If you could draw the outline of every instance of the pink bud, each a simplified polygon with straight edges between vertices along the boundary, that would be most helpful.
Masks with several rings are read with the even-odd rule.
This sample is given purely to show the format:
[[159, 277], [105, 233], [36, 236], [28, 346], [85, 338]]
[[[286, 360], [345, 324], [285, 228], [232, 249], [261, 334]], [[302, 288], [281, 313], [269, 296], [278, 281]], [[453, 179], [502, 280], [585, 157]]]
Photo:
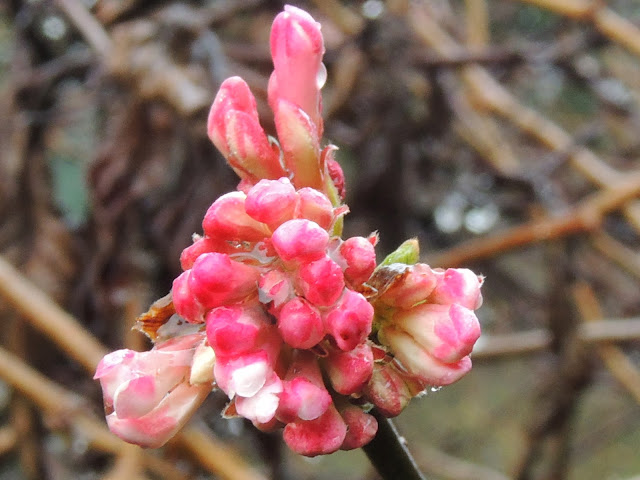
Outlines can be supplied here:
[[277, 314], [285, 303], [294, 297], [295, 293], [288, 275], [280, 269], [271, 269], [261, 275], [259, 282], [259, 298], [260, 302], [266, 305], [272, 303], [269, 313]]
[[255, 350], [261, 346], [266, 336], [272, 328], [265, 314], [258, 308], [247, 307], [240, 305], [231, 305], [233, 306], [215, 308], [208, 313], [206, 319], [206, 331], [209, 344], [214, 350], [218, 357], [236, 356]]
[[208, 134], [215, 146], [221, 151], [235, 171], [242, 179], [279, 178], [285, 174], [279, 160], [279, 153], [269, 141], [259, 122], [255, 99], [251, 93], [247, 84], [239, 77], [231, 77], [223, 82], [211, 108], [208, 120]]
[[255, 268], [238, 262], [232, 261], [229, 255], [213, 252], [201, 255], [195, 262], [188, 278], [188, 287], [196, 298], [205, 309], [209, 309], [242, 300], [252, 293], [257, 290], [257, 283], [259, 276], [259, 271]]
[[435, 271], [437, 278], [437, 283], [433, 292], [428, 299], [430, 303], [444, 304], [444, 305], [456, 303], [472, 310], [479, 308], [482, 303], [482, 297], [480, 289], [484, 281], [483, 277], [477, 275], [468, 269], [458, 269], [450, 268], [445, 271], [439, 270]]
[[273, 372], [260, 390], [252, 396], [248, 397], [241, 397], [239, 396], [235, 398], [235, 406], [238, 414], [257, 424], [267, 424], [274, 419], [280, 400], [280, 396], [283, 390], [283, 384], [279, 377]]
[[405, 274], [380, 296], [378, 299], [388, 305], [405, 309], [409, 309], [416, 304], [425, 301], [433, 291], [436, 285], [436, 274], [428, 265], [420, 263], [406, 267]]
[[182, 426], [211, 390], [211, 382], [192, 386], [188, 382], [190, 368], [196, 349], [204, 340], [204, 335], [200, 333], [175, 338], [157, 345], [149, 352], [134, 352], [130, 350], [122, 350], [114, 352], [104, 357], [99, 364], [94, 378], [99, 379], [103, 390], [105, 408], [112, 411], [107, 417], [108, 424], [113, 433], [126, 441], [147, 447], [159, 447], [172, 437]]
[[376, 435], [378, 428], [378, 422], [372, 415], [365, 413], [361, 408], [351, 405], [339, 411], [347, 427], [347, 432], [340, 450], [351, 450], [362, 447], [370, 442]]
[[203, 229], [206, 235], [210, 237], [226, 240], [245, 241], [259, 241], [269, 236], [270, 232], [266, 225], [251, 218], [245, 211], [245, 203], [246, 195], [238, 191], [228, 193], [218, 198], [211, 206], [206, 213], [203, 222]]
[[295, 190], [290, 181], [284, 177], [278, 180], [261, 180], [249, 190], [245, 203], [246, 213], [257, 221], [267, 224], [271, 230], [274, 230], [285, 221], [292, 219], [297, 198]]
[[299, 279], [302, 291], [306, 299], [316, 306], [331, 306], [337, 301], [345, 287], [343, 272], [339, 266], [327, 256], [302, 266], [299, 271]]
[[329, 234], [316, 223], [308, 220], [300, 219], [294, 219], [286, 222], [279, 226], [274, 232], [271, 239], [274, 248], [280, 258], [286, 262], [294, 262], [304, 263], [313, 261], [323, 257], [329, 241]]
[[340, 200], [344, 201], [346, 194], [345, 183], [345, 179], [344, 174], [342, 168], [338, 162], [334, 159], [332, 153], [331, 155], [327, 154], [326, 157], [326, 167], [329, 175], [338, 193]]
[[212, 239], [208, 237], [198, 237], [194, 239], [194, 243], [183, 250], [180, 257], [180, 261], [182, 269], [185, 270], [192, 268], [194, 262], [201, 254], [215, 251], [222, 252], [221, 248], [227, 243]]
[[447, 305], [441, 305], [424, 303], [407, 310], [398, 310], [393, 317], [393, 322], [395, 327], [403, 330], [412, 336], [414, 340], [438, 360], [447, 363], [453, 363], [470, 354], [481, 332], [478, 320], [473, 311], [457, 304]]
[[332, 402], [331, 397], [325, 387], [318, 363], [314, 354], [307, 350], [295, 350], [284, 383], [284, 388], [280, 398], [280, 403], [277, 416], [283, 422], [288, 423], [298, 419], [309, 420], [317, 418], [324, 413]]
[[357, 286], [367, 281], [373, 272], [376, 266], [376, 259], [374, 247], [369, 240], [363, 237], [352, 237], [343, 242], [340, 248], [340, 254], [345, 261], [347, 266], [344, 273], [345, 279], [352, 285]]
[[298, 200], [295, 211], [295, 218], [304, 218], [315, 222], [326, 230], [330, 229], [335, 219], [333, 207], [328, 197], [320, 191], [312, 188], [305, 187], [298, 190]]
[[173, 281], [172, 294], [172, 300], [176, 313], [186, 320], [191, 323], [203, 323], [205, 311], [203, 307], [193, 294], [189, 286], [188, 280], [191, 271], [187, 270], [180, 275]]
[[260, 391], [272, 374], [274, 370], [275, 359], [273, 353], [264, 349], [257, 350], [257, 351], [234, 357], [217, 357], [214, 369], [214, 374], [217, 384], [231, 399], [237, 395], [243, 397], [252, 397]]
[[325, 360], [326, 370], [334, 390], [343, 395], [350, 395], [360, 392], [363, 387], [369, 380], [372, 374], [374, 362], [371, 347], [366, 343], [361, 343], [352, 350], [345, 352], [339, 350], [331, 351]]
[[272, 26], [270, 43], [274, 66], [274, 70], [269, 87], [269, 102], [273, 108], [276, 101], [280, 99], [285, 99], [301, 108], [311, 119], [316, 127], [317, 137], [322, 136], [322, 119], [320, 113], [320, 90], [326, 78], [326, 71], [321, 62], [324, 51], [324, 45], [319, 23], [314, 20], [306, 11], [287, 5], [284, 12], [280, 13], [275, 19]]
[[295, 297], [284, 305], [279, 314], [277, 323], [278, 329], [284, 341], [293, 348], [306, 349], [313, 347], [322, 340], [325, 334], [324, 329], [324, 325], [319, 311], [303, 298]]
[[408, 404], [413, 395], [403, 376], [392, 364], [386, 363], [375, 363], [372, 375], [364, 390], [364, 394], [367, 399], [374, 404], [380, 413], [386, 417], [394, 417], [400, 414]]
[[374, 309], [365, 298], [360, 294], [346, 288], [344, 294], [333, 308], [329, 312], [325, 318], [325, 324], [327, 332], [333, 336], [338, 347], [344, 351], [348, 351], [352, 350], [359, 344], [365, 341], [368, 336], [371, 332]]
[[338, 450], [344, 441], [347, 431], [346, 424], [332, 403], [328, 408], [321, 416], [313, 420], [298, 420], [287, 424], [283, 433], [283, 437], [287, 445], [295, 452], [299, 454], [312, 457], [313, 456], [332, 453]]
[[393, 354], [407, 370], [411, 374], [418, 379], [426, 386], [445, 386], [455, 382], [464, 376], [472, 367], [471, 359], [467, 356], [454, 363], [445, 363], [436, 359], [407, 333], [393, 327], [385, 327], [379, 331], [378, 336], [382, 343], [390, 347]]
[[323, 189], [323, 176], [320, 166], [320, 148], [316, 125], [304, 111], [296, 105], [286, 100], [281, 99], [272, 104], [277, 132], [283, 153], [285, 166], [293, 174], [292, 181], [297, 188], [308, 187]]

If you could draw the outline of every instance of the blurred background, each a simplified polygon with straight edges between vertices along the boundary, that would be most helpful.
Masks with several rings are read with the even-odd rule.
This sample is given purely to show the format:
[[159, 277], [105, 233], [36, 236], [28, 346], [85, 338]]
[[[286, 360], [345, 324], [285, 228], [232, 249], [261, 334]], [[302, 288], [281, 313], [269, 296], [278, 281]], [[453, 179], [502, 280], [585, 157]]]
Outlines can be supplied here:
[[[419, 237], [423, 261], [433, 266], [465, 266], [485, 275], [484, 306], [477, 312], [484, 330], [473, 356], [475, 369], [460, 382], [415, 400], [395, 422], [428, 478], [483, 480], [640, 479], [640, 61], [640, 3], [636, 0], [361, 0], [294, 1], [322, 23], [329, 76], [324, 92], [325, 139], [341, 147], [337, 155], [347, 176], [346, 236], [380, 232], [379, 260], [408, 237]], [[179, 270], [179, 256], [214, 198], [236, 187], [237, 179], [206, 137], [206, 115], [222, 79], [241, 74], [256, 94], [265, 129], [275, 131], [266, 103], [266, 86], [271, 67], [267, 41], [271, 22], [284, 5], [278, 1], [5, 0], [0, 9], [0, 479], [378, 479], [361, 450], [311, 459], [300, 458], [282, 447], [281, 436], [261, 434], [240, 419], [222, 420], [224, 394], [212, 394], [183, 434], [159, 451], [143, 451], [109, 436], [103, 419], [100, 386], [92, 380], [94, 365], [107, 350], [150, 347], [143, 335], [131, 329], [136, 317], [167, 292]]]

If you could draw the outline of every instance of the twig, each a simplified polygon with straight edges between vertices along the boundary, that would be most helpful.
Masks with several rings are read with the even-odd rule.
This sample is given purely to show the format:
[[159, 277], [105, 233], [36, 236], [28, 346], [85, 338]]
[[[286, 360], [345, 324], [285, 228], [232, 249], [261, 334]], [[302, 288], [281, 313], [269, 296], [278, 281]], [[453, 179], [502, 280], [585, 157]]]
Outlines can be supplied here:
[[[474, 348], [473, 359], [490, 359], [498, 357], [534, 353], [548, 349], [552, 340], [551, 334], [546, 329], [535, 329], [526, 331], [507, 334], [486, 334], [482, 336]], [[590, 344], [596, 344], [606, 342], [612, 342], [635, 341], [640, 339], [640, 317], [632, 317], [625, 319], [604, 319], [581, 324], [578, 329], [577, 333], [581, 341]]]
[[35, 286], [15, 268], [0, 256], [0, 296], [5, 298], [23, 316], [36, 328], [46, 334], [70, 356], [89, 371], [93, 372], [99, 361], [109, 351], [77, 322], [74, 318], [59, 307], [48, 296]]
[[421, 447], [419, 450], [420, 464], [424, 465], [423, 469], [441, 478], [452, 480], [508, 480], [508, 477], [504, 474], [495, 470], [454, 457], [432, 447]]
[[624, 269], [640, 279], [640, 253], [624, 245], [605, 233], [596, 233], [591, 238], [591, 243], [597, 250]]
[[556, 217], [547, 217], [510, 228], [486, 237], [467, 241], [439, 254], [430, 257], [429, 262], [435, 266], [458, 266], [473, 261], [493, 256], [499, 253], [529, 244], [563, 237], [569, 235], [593, 231], [599, 228], [604, 215], [620, 207], [626, 202], [640, 194], [640, 172], [633, 172], [610, 187], [602, 190], [582, 200], [578, 205], [562, 216]]
[[177, 443], [186, 447], [195, 458], [204, 466], [212, 471], [216, 471], [221, 477], [230, 480], [266, 480], [264, 476], [246, 465], [243, 459], [232, 449], [223, 443], [217, 440], [200, 428], [196, 427], [190, 427], [183, 430], [181, 435], [177, 439]]
[[103, 57], [107, 56], [111, 47], [111, 40], [103, 26], [87, 9], [79, 0], [56, 0], [58, 7], [66, 14], [69, 19], [76, 27], [87, 42], [96, 53]]
[[9, 426], [4, 427], [0, 428], [0, 456], [4, 455], [15, 447], [17, 440], [17, 434], [14, 427]]
[[[596, 351], [612, 374], [629, 392], [634, 398], [640, 404], [640, 372], [629, 358], [625, 354], [621, 349], [614, 345], [596, 345]], [[585, 283], [580, 283], [573, 290], [574, 300], [577, 308], [585, 322], [593, 322], [602, 317], [600, 305], [595, 294], [589, 285]]]
[[374, 408], [371, 412], [378, 422], [378, 432], [372, 441], [363, 447], [365, 453], [380, 475], [385, 480], [393, 480], [397, 479], [410, 480], [426, 480], [406, 446], [404, 438], [400, 436], [397, 430], [391, 420], [383, 416]]

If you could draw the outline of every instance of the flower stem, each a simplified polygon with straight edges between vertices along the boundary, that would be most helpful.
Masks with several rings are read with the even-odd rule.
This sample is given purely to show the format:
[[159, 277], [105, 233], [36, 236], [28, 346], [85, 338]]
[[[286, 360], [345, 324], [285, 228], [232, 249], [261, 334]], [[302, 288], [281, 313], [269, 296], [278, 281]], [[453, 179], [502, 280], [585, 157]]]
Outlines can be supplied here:
[[378, 431], [373, 440], [362, 448], [373, 465], [384, 480], [404, 479], [405, 480], [427, 480], [420, 471], [415, 461], [391, 420], [383, 416], [374, 408], [370, 413], [375, 417], [378, 422]]

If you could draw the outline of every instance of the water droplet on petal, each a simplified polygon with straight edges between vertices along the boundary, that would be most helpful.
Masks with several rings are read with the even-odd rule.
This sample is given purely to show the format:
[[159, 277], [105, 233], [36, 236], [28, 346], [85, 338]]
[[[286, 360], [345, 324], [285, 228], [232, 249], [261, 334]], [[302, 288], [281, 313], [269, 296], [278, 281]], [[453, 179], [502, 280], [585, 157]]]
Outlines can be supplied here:
[[325, 85], [327, 78], [327, 71], [325, 66], [324, 63], [320, 63], [320, 66], [317, 73], [316, 78], [316, 86], [319, 90], [320, 89]]

